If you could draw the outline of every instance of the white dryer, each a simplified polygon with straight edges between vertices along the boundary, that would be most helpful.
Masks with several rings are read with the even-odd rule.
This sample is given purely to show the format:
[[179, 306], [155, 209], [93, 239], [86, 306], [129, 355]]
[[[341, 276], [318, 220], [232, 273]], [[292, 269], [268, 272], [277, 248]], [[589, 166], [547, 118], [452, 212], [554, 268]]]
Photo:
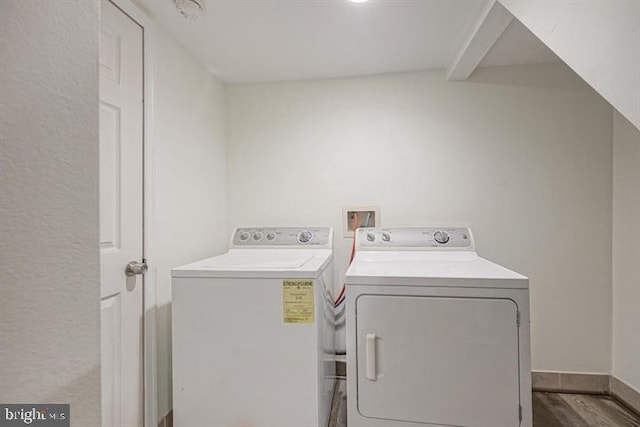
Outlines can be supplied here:
[[467, 228], [402, 227], [391, 228], [361, 229], [357, 231], [355, 259], [346, 273], [347, 347], [347, 398], [349, 427], [451, 426], [462, 427], [532, 427], [528, 278], [477, 256], [471, 231]]
[[334, 309], [331, 294], [333, 289], [332, 248], [332, 230], [328, 227], [238, 228], [233, 233], [230, 250], [226, 254], [172, 269], [173, 393], [174, 422], [177, 427], [327, 427], [335, 378]]

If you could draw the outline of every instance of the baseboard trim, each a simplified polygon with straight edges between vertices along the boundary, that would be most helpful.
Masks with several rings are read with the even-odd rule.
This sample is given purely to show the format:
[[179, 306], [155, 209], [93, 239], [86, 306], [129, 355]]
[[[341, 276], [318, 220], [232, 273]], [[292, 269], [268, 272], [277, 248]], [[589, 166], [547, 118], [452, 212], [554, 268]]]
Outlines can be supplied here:
[[158, 427], [173, 427], [173, 411], [171, 411], [163, 417], [162, 418], [158, 424]]
[[609, 394], [610, 386], [610, 375], [606, 374], [586, 374], [555, 372], [546, 372], [534, 371], [532, 374], [532, 391], [553, 392], [578, 393], [583, 394]]
[[630, 410], [640, 416], [640, 392], [636, 390], [622, 381], [612, 376], [610, 379], [610, 395], [625, 406]]

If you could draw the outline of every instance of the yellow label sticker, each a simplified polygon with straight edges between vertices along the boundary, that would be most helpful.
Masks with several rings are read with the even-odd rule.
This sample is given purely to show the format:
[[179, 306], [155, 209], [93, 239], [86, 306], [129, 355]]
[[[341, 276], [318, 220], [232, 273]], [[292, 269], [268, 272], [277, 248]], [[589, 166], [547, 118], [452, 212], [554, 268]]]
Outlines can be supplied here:
[[282, 284], [283, 298], [283, 321], [286, 323], [314, 323], [314, 301], [313, 280], [309, 279], [285, 279]]

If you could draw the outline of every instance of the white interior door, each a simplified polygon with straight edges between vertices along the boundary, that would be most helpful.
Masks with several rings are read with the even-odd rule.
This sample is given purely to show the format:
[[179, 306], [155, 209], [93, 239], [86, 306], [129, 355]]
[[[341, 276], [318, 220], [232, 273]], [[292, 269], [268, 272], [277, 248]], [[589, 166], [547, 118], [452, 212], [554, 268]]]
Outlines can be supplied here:
[[102, 426], [107, 427], [141, 427], [143, 423], [143, 274], [127, 276], [124, 270], [130, 261], [143, 261], [143, 61], [142, 28], [107, 0], [102, 0], [101, 6], [100, 61], [100, 101], [99, 105], [100, 133], [99, 137], [100, 183], [101, 322], [102, 382]]
[[380, 419], [407, 421], [436, 425], [487, 427], [516, 427], [520, 425], [519, 412], [519, 381], [517, 305], [508, 299], [365, 295], [357, 299], [357, 409], [363, 416]]

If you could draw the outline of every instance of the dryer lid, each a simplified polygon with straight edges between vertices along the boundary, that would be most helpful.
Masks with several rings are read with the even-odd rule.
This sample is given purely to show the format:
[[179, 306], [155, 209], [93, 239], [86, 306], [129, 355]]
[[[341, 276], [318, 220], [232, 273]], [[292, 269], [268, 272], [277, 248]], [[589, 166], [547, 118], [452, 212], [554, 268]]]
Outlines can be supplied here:
[[346, 273], [346, 285], [384, 285], [431, 286], [461, 286], [511, 288], [528, 288], [528, 279], [522, 275], [478, 256], [475, 252], [419, 252], [409, 251], [387, 252], [362, 252], [357, 252], [353, 262]]

